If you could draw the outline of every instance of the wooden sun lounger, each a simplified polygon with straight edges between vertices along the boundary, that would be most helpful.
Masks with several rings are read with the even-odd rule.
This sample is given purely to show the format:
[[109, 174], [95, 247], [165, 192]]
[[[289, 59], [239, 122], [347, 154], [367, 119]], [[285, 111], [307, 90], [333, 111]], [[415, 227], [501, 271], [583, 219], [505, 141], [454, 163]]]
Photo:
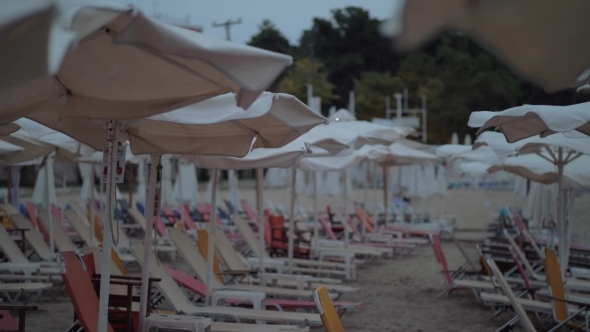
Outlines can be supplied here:
[[[207, 268], [207, 263], [205, 259], [197, 248], [187, 235], [181, 229], [170, 229], [170, 235], [172, 240], [185, 260], [196, 274], [200, 280], [206, 280]], [[296, 298], [302, 298], [307, 299], [311, 298], [311, 291], [269, 287], [255, 285], [243, 284], [224, 285], [216, 278], [212, 278], [211, 281], [213, 284], [213, 289], [227, 289], [264, 292], [269, 295]]]
[[[254, 321], [259, 320], [270, 322], [302, 324], [307, 325], [318, 325], [322, 323], [320, 317], [316, 314], [289, 312], [271, 311], [219, 306], [196, 306], [190, 303], [184, 292], [179, 287], [171, 276], [164, 271], [156, 256], [152, 253], [150, 256], [150, 266], [149, 270], [152, 277], [161, 279], [157, 286], [168, 302], [172, 304], [177, 312], [182, 314], [201, 315], [213, 317], [221, 317], [233, 319], [237, 321], [246, 320]], [[143, 265], [142, 254], [143, 256], [144, 247], [141, 241], [134, 240], [132, 243], [133, 250], [140, 265]]]

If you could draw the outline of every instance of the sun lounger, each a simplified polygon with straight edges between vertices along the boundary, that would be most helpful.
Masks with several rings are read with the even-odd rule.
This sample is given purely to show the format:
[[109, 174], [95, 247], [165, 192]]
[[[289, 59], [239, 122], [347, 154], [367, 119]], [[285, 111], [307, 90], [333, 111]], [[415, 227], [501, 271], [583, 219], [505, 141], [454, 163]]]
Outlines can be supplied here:
[[[261, 320], [269, 322], [278, 322], [311, 325], [315, 325], [322, 324], [318, 314], [257, 310], [233, 307], [215, 306], [196, 306], [190, 303], [189, 300], [173, 279], [164, 271], [156, 256], [152, 253], [150, 256], [150, 266], [149, 270], [152, 277], [163, 280], [156, 285], [169, 303], [173, 306], [175, 311], [182, 314], [199, 315], [204, 316], [233, 319], [237, 321], [246, 320], [252, 321]], [[135, 240], [131, 242], [133, 250], [140, 265], [143, 265], [142, 257], [144, 249], [141, 241]]]
[[[53, 234], [53, 238], [55, 246], [58, 251], [62, 252], [71, 251], [75, 251], [77, 248], [63, 228], [61, 222], [55, 218], [52, 218]], [[39, 213], [38, 218], [41, 223], [45, 229], [49, 231], [51, 229], [49, 226], [49, 221], [47, 218], [47, 212], [44, 210], [40, 210]]]
[[41, 262], [31, 263], [12, 239], [4, 227], [0, 227], [0, 249], [11, 263], [0, 263], [0, 271], [18, 272], [22, 272], [27, 275], [37, 274], [48, 275], [59, 275], [59, 270], [54, 262]]
[[313, 294], [315, 303], [318, 310], [319, 311], [323, 326], [326, 332], [345, 332], [339, 316], [328, 294], [327, 290], [323, 287], [319, 287], [319, 288], [315, 290]]
[[[206, 285], [200, 281], [183, 272], [167, 267], [166, 270], [174, 279], [178, 283], [182, 286], [201, 297], [205, 297], [206, 289]], [[289, 310], [298, 309], [315, 309], [315, 303], [311, 301], [289, 300], [283, 299], [265, 299], [264, 304], [269, 308], [277, 308], [280, 310], [291, 309]], [[338, 307], [341, 314], [346, 310], [355, 308], [361, 305], [361, 303], [355, 302], [338, 302], [334, 304]], [[248, 303], [248, 301], [237, 299], [226, 298], [224, 303], [234, 305], [243, 305]]]
[[[207, 264], [206, 260], [201, 253], [187, 235], [181, 229], [171, 229], [170, 234], [172, 240], [185, 260], [200, 280], [206, 280], [207, 270]], [[240, 284], [224, 285], [216, 278], [211, 279], [213, 289], [227, 289], [263, 292], [271, 296], [276, 296], [307, 299], [311, 298], [311, 291], [269, 287], [245, 284]]]
[[[239, 271], [245, 271], [249, 270], [247, 265], [243, 263], [241, 255], [235, 250], [227, 237], [221, 232], [218, 233], [222, 233], [216, 236], [215, 247], [216, 251], [222, 259], [222, 260], [230, 270]], [[344, 293], [357, 292], [358, 288], [342, 285], [331, 285], [325, 285], [331, 292]], [[296, 281], [292, 279], [286, 280], [282, 280], [278, 277], [273, 280], [279, 285], [292, 287], [297, 285]], [[316, 288], [320, 286], [321, 284], [311, 282], [311, 287]]]
[[[38, 305], [4, 305], [0, 304], [0, 330], [7, 331], [11, 331], [26, 332], [26, 311], [35, 311], [38, 309]], [[10, 314], [11, 310], [13, 312], [17, 312], [19, 317], [18, 324]]]
[[[325, 274], [331, 274], [330, 270], [337, 269], [342, 269], [350, 279], [354, 279], [356, 266], [351, 266], [349, 271], [345, 264], [335, 262], [319, 261], [294, 258], [292, 263], [296, 265], [292, 268], [292, 272], [297, 273], [313, 273], [317, 268], [327, 270]], [[265, 261], [270, 262], [285, 262], [285, 258], [272, 258], [265, 252], [260, 252], [259, 242], [257, 237], [247, 223], [240, 216], [236, 215], [234, 218], [234, 223], [238, 229], [250, 251], [256, 256], [264, 255]], [[313, 277], [313, 281], [317, 282], [333, 284], [342, 282], [338, 279], [321, 277]], [[247, 264], [248, 262], [250, 268], [258, 267], [259, 263], [259, 259], [248, 259]], [[308, 266], [305, 268], [296, 266], [298, 265]], [[324, 273], [321, 271], [315, 273]]]
[[25, 232], [25, 238], [30, 246], [37, 255], [41, 261], [50, 261], [55, 260], [48, 246], [44, 240], [42, 234], [36, 230], [30, 221], [24, 216], [20, 214], [15, 214], [10, 216], [13, 223], [17, 228], [29, 230]]

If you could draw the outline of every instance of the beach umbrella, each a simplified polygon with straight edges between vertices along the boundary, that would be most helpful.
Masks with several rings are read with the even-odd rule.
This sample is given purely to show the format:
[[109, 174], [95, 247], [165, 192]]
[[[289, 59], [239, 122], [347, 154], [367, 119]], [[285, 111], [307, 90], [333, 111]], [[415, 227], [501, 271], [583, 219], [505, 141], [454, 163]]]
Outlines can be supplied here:
[[[332, 153], [341, 153], [345, 151], [353, 151], [349, 148], [354, 145], [354, 135], [343, 133], [333, 129], [328, 125], [316, 127], [296, 139], [291, 143], [281, 148], [273, 149], [262, 149], [254, 150], [242, 158], [207, 156], [201, 156], [195, 157], [195, 164], [200, 167], [213, 169], [215, 174], [220, 169], [231, 169], [235, 170], [257, 168], [257, 205], [259, 217], [259, 238], [261, 242], [261, 253], [264, 249], [264, 219], [262, 203], [262, 168], [270, 166], [279, 167], [291, 167], [291, 184], [296, 181], [296, 170], [293, 166], [296, 160], [305, 154], [326, 156]], [[291, 206], [290, 215], [291, 221], [289, 229], [289, 270], [292, 266], [294, 230], [294, 205], [296, 194], [295, 186], [291, 186]], [[214, 230], [210, 236], [209, 249], [213, 253]], [[212, 266], [213, 258], [211, 255], [210, 260], [208, 278], [212, 275], [213, 268]], [[261, 257], [260, 268], [263, 274], [263, 257]]]
[[590, 10], [590, 4], [573, 0], [561, 1], [557, 4], [550, 0], [493, 1], [485, 0], [475, 2], [462, 0], [420, 0], [398, 2], [392, 19], [384, 25], [384, 32], [395, 39], [397, 47], [404, 50], [416, 47], [426, 42], [444, 29], [457, 30], [474, 39], [481, 45], [508, 65], [515, 72], [551, 91], [575, 87], [588, 78], [590, 61], [590, 47], [586, 46], [586, 32], [590, 26], [585, 14]]
[[60, 33], [60, 29], [51, 29], [54, 22], [55, 3], [51, 1], [22, 0], [5, 2], [0, 13], [0, 63], [0, 68], [3, 78], [0, 82], [0, 91], [9, 87], [16, 86], [39, 76], [50, 75], [56, 72], [59, 64], [51, 53], [52, 48], [62, 43], [67, 44], [71, 37], [67, 34]]
[[556, 220], [557, 205], [556, 205], [558, 192], [557, 191], [557, 186], [555, 183], [549, 184], [544, 184], [536, 182], [530, 183], [530, 189], [525, 201], [522, 212], [523, 217], [529, 220], [528, 226], [532, 228], [546, 228], [550, 226], [549, 223]]
[[40, 109], [58, 109], [62, 117], [79, 116], [90, 118], [113, 119], [140, 118], [168, 111], [218, 95], [234, 91], [237, 104], [246, 109], [275, 79], [292, 61], [291, 57], [210, 37], [197, 32], [160, 22], [131, 7], [107, 1], [95, 0], [80, 1], [68, 0], [55, 0], [57, 16], [53, 18], [51, 33], [59, 32], [59, 41], [64, 34], [70, 36], [69, 43], [59, 42], [52, 44], [49, 53], [60, 69], [53, 75], [40, 77], [0, 91], [0, 123], [6, 124], [18, 118]]
[[[387, 174], [389, 167], [394, 166], [400, 166], [417, 164], [421, 164], [429, 161], [434, 162], [439, 161], [439, 158], [435, 155], [425, 151], [416, 149], [402, 143], [393, 143], [387, 147], [387, 153], [375, 159], [384, 169], [384, 175]], [[384, 186], [385, 221], [388, 222], [389, 211], [388, 204], [389, 199], [388, 194], [387, 185]], [[384, 183], [387, 184], [387, 177], [386, 175]]]
[[470, 135], [468, 134], [466, 134], [464, 140], [464, 145], [467, 146], [471, 146], [472, 144], [472, 140]]
[[[566, 215], [565, 188], [564, 173], [565, 167], [573, 168], [578, 165], [583, 154], [590, 154], [590, 138], [569, 138], [560, 132], [543, 138], [535, 135], [532, 124], [525, 129], [521, 126], [514, 125], [518, 122], [517, 118], [511, 118], [511, 122], [501, 122], [503, 115], [499, 112], [491, 116], [487, 114], [484, 124], [499, 121], [496, 125], [500, 127], [506, 140], [516, 143], [503, 143], [499, 140], [485, 143], [501, 154], [505, 154], [511, 150], [520, 153], [534, 153], [551, 163], [556, 170], [556, 178], [558, 189], [557, 221], [559, 229], [559, 256], [562, 268], [562, 273], [566, 272], [569, 255], [569, 223]], [[569, 129], [571, 127], [557, 126], [551, 123], [559, 123], [556, 113], [552, 111], [543, 114], [542, 119], [546, 129], [551, 125], [554, 129]], [[469, 126], [476, 126], [482, 123], [480, 115], [473, 115]], [[573, 179], [577, 183], [583, 183], [586, 176], [582, 173], [576, 173], [577, 178]], [[537, 126], [536, 135], [543, 133], [543, 126]], [[528, 117], [519, 117], [523, 124], [527, 122]], [[518, 133], [526, 129], [526, 134]], [[569, 112], [559, 112], [564, 115]]]
[[[105, 122], [81, 117], [60, 119], [58, 114], [46, 111], [39, 117], [49, 125], [80, 139], [89, 144], [99, 144], [90, 134], [111, 138], [109, 151], [113, 151], [117, 141], [129, 139], [132, 152], [136, 154], [151, 154], [146, 212], [147, 221], [146, 238], [151, 238], [154, 209], [156, 171], [161, 155], [165, 153], [242, 156], [252, 149], [264, 147], [280, 147], [290, 142], [316, 125], [325, 122], [325, 118], [316, 114], [295, 98], [289, 95], [265, 93], [250, 106], [246, 112], [235, 105], [235, 95], [229, 94], [217, 97], [173, 111], [143, 119], [123, 121], [107, 121], [105, 130]], [[147, 309], [147, 267], [143, 272], [142, 307]], [[116, 167], [117, 161], [113, 153], [109, 153], [112, 170]], [[107, 186], [107, 194], [113, 200], [113, 190], [115, 182]], [[102, 246], [105, 253], [110, 252], [109, 244], [105, 241]], [[149, 255], [150, 246], [146, 246], [145, 256]], [[102, 260], [110, 262], [110, 258], [106, 257]], [[213, 208], [211, 220], [215, 219]]]
[[590, 135], [590, 102], [566, 106], [526, 105], [516, 107], [497, 112], [482, 111], [478, 112], [474, 112], [470, 115], [469, 124], [470, 127], [480, 127], [478, 133], [490, 128], [497, 128], [501, 130], [507, 142], [513, 143], [522, 139], [538, 135], [547, 136], [557, 132], [562, 132], [567, 136], [578, 137]]
[[480, 178], [488, 174], [489, 174], [489, 169], [491, 165], [481, 162], [475, 161], [471, 161], [467, 162], [463, 162], [459, 163], [459, 168], [462, 175], [465, 174], [471, 177]]
[[459, 141], [458, 134], [455, 132], [454, 131], [451, 137], [451, 143], [449, 144], [454, 145], [459, 145]]
[[287, 170], [280, 168], [268, 168], [265, 175], [264, 182], [265, 186], [269, 188], [284, 188], [287, 184]]
[[356, 119], [348, 110], [344, 109], [340, 109], [332, 113], [331, 111], [328, 119], [332, 122], [341, 122], [356, 121]]
[[177, 178], [174, 184], [173, 188], [174, 196], [176, 201], [182, 204], [189, 204], [194, 205], [198, 197], [198, 183], [195, 166], [194, 164], [190, 163], [184, 158], [177, 158], [178, 164], [178, 171]]
[[470, 146], [455, 144], [444, 144], [446, 145], [441, 145], [436, 148], [435, 152], [436, 156], [446, 160], [451, 160], [457, 158], [461, 154], [472, 150], [472, 147]]
[[353, 132], [357, 134], [359, 138], [357, 141], [357, 149], [366, 144], [376, 145], [377, 144], [382, 144], [386, 145], [402, 139], [415, 132], [414, 128], [393, 126], [387, 126], [375, 123], [364, 121], [343, 121], [331, 123], [336, 129]]

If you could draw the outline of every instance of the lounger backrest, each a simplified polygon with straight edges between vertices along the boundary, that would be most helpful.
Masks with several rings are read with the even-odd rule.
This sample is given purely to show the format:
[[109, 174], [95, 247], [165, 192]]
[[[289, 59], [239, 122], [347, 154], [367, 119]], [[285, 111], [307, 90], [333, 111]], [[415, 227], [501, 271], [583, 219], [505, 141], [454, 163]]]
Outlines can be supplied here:
[[88, 245], [94, 244], [94, 245], [98, 244], [96, 239], [91, 239], [92, 235], [90, 231], [89, 225], [85, 224], [85, 223], [79, 216], [75, 211], [70, 209], [63, 212], [64, 216], [72, 226], [73, 228], [78, 234], [83, 241]]
[[[202, 256], [200, 252], [188, 235], [180, 229], [172, 228], [170, 231], [170, 237], [175, 246], [188, 264], [196, 274], [198, 278], [202, 281], [206, 280], [207, 268], [207, 264], [206, 259]], [[223, 285], [217, 279], [213, 278], [212, 283], [213, 288], [218, 288]]]
[[182, 286], [187, 288], [198, 295], [202, 297], [206, 296], [206, 285], [202, 282], [196, 279], [184, 272], [166, 266], [165, 269], [176, 282]]
[[338, 314], [335, 308], [325, 287], [321, 286], [315, 290], [314, 289], [313, 295], [316, 306], [321, 318], [322, 324], [326, 332], [343, 332], [345, 331], [342, 324]]
[[500, 270], [495, 263], [493, 259], [489, 258], [491, 259], [487, 259], [487, 263], [495, 278], [498, 283], [508, 298], [514, 310], [518, 316], [521, 324], [524, 330], [528, 332], [536, 332], [536, 331], [526, 312], [523, 308]]
[[[78, 259], [75, 252], [63, 252], [62, 257], [67, 271], [61, 275], [75, 310], [76, 315], [85, 331], [92, 332], [98, 332], [98, 323], [99, 301], [90, 278]], [[115, 332], [109, 323], [106, 331]]]
[[[102, 257], [102, 250], [97, 247], [85, 247], [79, 250], [84, 257], [91, 255], [92, 253], [92, 258], [94, 262], [95, 269], [101, 269]], [[121, 270], [120, 265], [113, 261], [114, 264], [111, 264], [110, 267], [111, 275], [118, 275], [123, 276], [128, 274], [126, 270]], [[111, 257], [114, 258], [114, 256]], [[87, 267], [88, 270], [88, 264]]]
[[[236, 214], [233, 219], [234, 223], [238, 229], [245, 241], [248, 247], [256, 256], [256, 257], [260, 257], [260, 252], [259, 241], [251, 228], [245, 220], [238, 214]], [[264, 253], [265, 257], [267, 257], [266, 251]]]
[[503, 233], [505, 237], [514, 251], [518, 256], [518, 257], [525, 267], [528, 272], [534, 275], [535, 274], [534, 270], [530, 264], [528, 260], [520, 248], [516, 243], [507, 229], [503, 229]]
[[448, 266], [441, 244], [439, 240], [438, 235], [434, 234], [430, 234], [430, 239], [433, 249], [435, 256], [441, 267], [445, 282], [446, 282], [449, 287], [453, 284], [453, 280], [448, 268]]
[[0, 249], [4, 254], [12, 263], [27, 264], [30, 262], [28, 260], [3, 226], [0, 226]]
[[[151, 277], [161, 279], [161, 281], [156, 283], [157, 286], [168, 302], [173, 305], [176, 310], [182, 313], [184, 308], [190, 305], [189, 300], [185, 294], [176, 283], [172, 277], [163, 269], [163, 266], [154, 253], [150, 252], [149, 272]], [[144, 247], [143, 243], [139, 240], [132, 240], [131, 245], [134, 255], [138, 263], [143, 267], [144, 263], [143, 259]]]
[[372, 227], [373, 222], [372, 218], [357, 204], [355, 204], [355, 212], [358, 218], [364, 226], [367, 232], [373, 233], [374, 231], [373, 225]]
[[252, 220], [258, 220], [257, 215], [253, 208], [249, 205], [248, 201], [244, 199], [242, 199], [241, 202], [242, 207], [246, 213], [248, 217]]
[[343, 209], [339, 209], [341, 210], [335, 212], [335, 214], [342, 223], [344, 227], [349, 233], [352, 232], [359, 236], [361, 235], [358, 230], [354, 224], [354, 221], [350, 218], [344, 213]]
[[[208, 262], [208, 248], [209, 250], [208, 243], [209, 239], [208, 235], [207, 230], [198, 230], [197, 233], [198, 240], [197, 241], [197, 246], [200, 253], [204, 259]], [[223, 284], [223, 279], [222, 272], [218, 256], [214, 248], [213, 257], [213, 271], [218, 280]]]
[[568, 311], [565, 299], [565, 288], [561, 273], [561, 269], [555, 251], [549, 248], [545, 248], [545, 257], [543, 261], [546, 275], [546, 279], [549, 289], [551, 297], [553, 298], [552, 303], [553, 314], [556, 321], [564, 321], [568, 319]]
[[49, 240], [49, 236], [48, 232], [45, 228], [38, 220], [37, 216], [36, 209], [33, 203], [29, 201], [25, 203], [27, 213], [29, 218], [34, 226], [39, 229], [45, 240], [47, 243]]
[[248, 267], [244, 264], [240, 258], [238, 252], [234, 248], [231, 242], [222, 230], [218, 228], [216, 234], [215, 245], [215, 249], [227, 267], [231, 270], [248, 270]]
[[190, 230], [196, 230], [197, 228], [191, 216], [188, 205], [184, 204], [181, 210], [182, 218], [184, 221], [185, 227]]
[[43, 238], [42, 234], [35, 229], [32, 224], [26, 217], [21, 214], [16, 214], [11, 216], [12, 221], [17, 228], [24, 229], [29, 229], [25, 233], [25, 237], [29, 244], [38, 255], [41, 260], [49, 261], [53, 259], [50, 249], [45, 242]]
[[[76, 247], [62, 227], [61, 222], [54, 217], [51, 219], [53, 226], [53, 237], [55, 245], [60, 252], [75, 251]], [[39, 210], [39, 219], [46, 229], [49, 230], [49, 221], [47, 218], [47, 210]]]
[[330, 227], [327, 223], [324, 217], [320, 216], [318, 216], [318, 221], [322, 227], [324, 231], [330, 240], [337, 240], [337, 238]]

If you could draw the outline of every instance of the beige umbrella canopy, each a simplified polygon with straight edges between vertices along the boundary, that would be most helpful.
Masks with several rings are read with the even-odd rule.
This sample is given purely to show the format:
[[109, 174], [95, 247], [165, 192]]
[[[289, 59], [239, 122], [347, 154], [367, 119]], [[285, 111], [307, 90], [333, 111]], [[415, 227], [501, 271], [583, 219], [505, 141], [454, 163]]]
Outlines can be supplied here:
[[[244, 156], [252, 149], [264, 147], [270, 148], [284, 145], [321, 123], [325, 123], [326, 119], [315, 113], [293, 96], [284, 94], [265, 93], [245, 111], [235, 105], [235, 94], [227, 94], [200, 102], [177, 110], [141, 119], [121, 121], [123, 128], [119, 138], [123, 141], [129, 139], [131, 150], [135, 155], [156, 153], [163, 154]], [[29, 117], [49, 127], [60, 131], [98, 150], [102, 150], [107, 136], [107, 129], [103, 120], [93, 120], [83, 117], [59, 118], [58, 110], [47, 110], [33, 113]], [[253, 143], [254, 136], [258, 137]]]
[[49, 45], [53, 63], [62, 64], [54, 76], [44, 76], [0, 91], [0, 123], [5, 124], [34, 111], [45, 110], [57, 110], [61, 117], [78, 116], [106, 119], [121, 119], [140, 118], [168, 111], [228, 92], [235, 92], [238, 106], [245, 108], [251, 105], [254, 101], [292, 61], [291, 57], [210, 37], [197, 32], [159, 22], [146, 16], [134, 8], [107, 1], [95, 0], [78, 1], [70, 0], [56, 0], [57, 15], [53, 19], [51, 29], [51, 39], [57, 41]]
[[590, 47], [587, 42], [587, 35], [590, 25], [587, 15], [590, 10], [590, 3], [585, 1], [565, 0], [557, 2], [553, 0], [525, 0], [517, 1], [503, 0], [499, 1], [491, 0], [472, 1], [468, 0], [413, 0], [403, 2], [397, 7], [392, 20], [386, 24], [385, 33], [395, 38], [397, 46], [403, 49], [416, 47], [424, 43], [444, 29], [458, 30], [472, 37], [510, 66], [514, 71], [540, 85], [550, 92], [581, 85], [580, 80], [587, 80], [590, 74], [588, 70], [590, 63]]
[[56, 71], [57, 64], [51, 62], [48, 52], [48, 48], [51, 26], [55, 11], [55, 4], [49, 1], [20, 0], [18, 1], [6, 1], [2, 3], [2, 9], [0, 13], [0, 58], [0, 71], [3, 77], [0, 81], [0, 91], [5, 88], [23, 83], [38, 76], [51, 74]]

